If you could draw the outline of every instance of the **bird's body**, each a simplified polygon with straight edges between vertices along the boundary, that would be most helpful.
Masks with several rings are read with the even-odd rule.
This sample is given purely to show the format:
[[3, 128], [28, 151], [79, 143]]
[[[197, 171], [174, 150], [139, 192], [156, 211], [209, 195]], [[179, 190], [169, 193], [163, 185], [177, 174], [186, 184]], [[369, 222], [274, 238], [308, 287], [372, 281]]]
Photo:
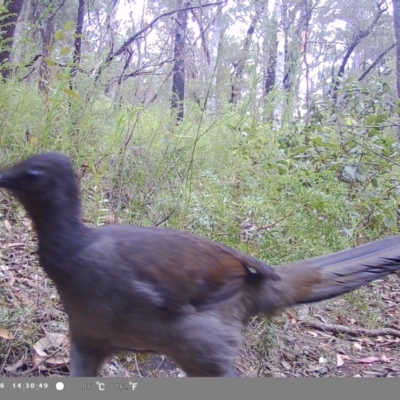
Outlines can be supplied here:
[[[188, 233], [167, 229], [120, 225], [97, 228], [81, 227], [82, 231], [75, 229], [73, 244], [55, 234], [42, 246], [43, 239], [39, 233], [39, 255], [41, 264], [56, 285], [65, 309], [70, 319], [71, 336], [76, 331], [80, 342], [85, 338], [92, 348], [94, 342], [99, 341], [97, 353], [104, 358], [122, 350], [149, 351], [168, 355], [190, 375], [213, 376], [233, 373], [232, 366], [241, 341], [241, 330], [251, 316], [256, 314], [256, 305], [252, 301], [252, 293], [264, 279], [263, 275], [248, 270], [246, 260], [253, 268], [259, 267], [263, 273], [277, 279], [267, 265], [212, 241], [202, 240]], [[78, 354], [85, 352], [83, 345]], [[226, 372], [220, 367], [228, 365]]]
[[393, 237], [352, 249], [276, 268], [219, 243], [204, 239], [185, 232], [161, 228], [120, 225], [91, 228], [82, 224], [80, 217], [81, 205], [71, 163], [67, 157], [57, 153], [45, 153], [31, 157], [0, 174], [0, 186], [9, 190], [19, 199], [33, 220], [38, 237], [40, 263], [56, 286], [69, 320], [71, 343], [71, 376], [96, 376], [104, 360], [112, 355], [126, 350], [161, 353], [170, 357], [190, 376], [236, 376], [233, 365], [241, 343], [241, 331], [250, 318], [258, 314], [272, 315], [282, 309], [300, 304], [324, 300], [347, 292], [399, 269], [400, 237]]

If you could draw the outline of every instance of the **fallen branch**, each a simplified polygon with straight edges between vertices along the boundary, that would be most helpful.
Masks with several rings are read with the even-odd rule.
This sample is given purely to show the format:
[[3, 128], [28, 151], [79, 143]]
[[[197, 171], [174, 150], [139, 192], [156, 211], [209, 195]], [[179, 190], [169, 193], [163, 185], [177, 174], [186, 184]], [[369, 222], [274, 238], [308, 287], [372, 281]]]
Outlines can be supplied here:
[[347, 334], [351, 336], [362, 336], [375, 337], [384, 335], [388, 335], [400, 338], [400, 331], [395, 329], [389, 328], [376, 329], [372, 330], [367, 329], [363, 328], [350, 328], [342, 325], [330, 324], [321, 324], [309, 321], [300, 321], [299, 324], [315, 329], [322, 331], [326, 331], [334, 333], [340, 333]]
[[262, 226], [256, 229], [258, 230], [255, 231], [266, 230], [271, 229], [284, 220], [290, 217], [294, 212], [295, 211], [291, 211], [290, 213], [282, 217], [273, 223], [266, 226]]

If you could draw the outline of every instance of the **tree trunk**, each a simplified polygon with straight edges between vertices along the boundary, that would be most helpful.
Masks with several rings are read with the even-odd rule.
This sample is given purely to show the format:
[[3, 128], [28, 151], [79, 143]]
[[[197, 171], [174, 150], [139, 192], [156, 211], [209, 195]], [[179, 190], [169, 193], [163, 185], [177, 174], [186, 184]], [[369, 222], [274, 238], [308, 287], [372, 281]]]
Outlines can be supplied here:
[[[49, 88], [50, 73], [50, 69], [49, 65], [45, 60], [45, 58], [49, 58], [51, 53], [49, 49], [53, 44], [53, 40], [55, 28], [55, 18], [57, 14], [64, 5], [67, 0], [62, 0], [57, 6], [56, 8], [52, 8], [52, 2], [51, 0], [46, 4], [44, 4], [44, 8], [48, 10], [47, 19], [43, 18], [40, 24], [40, 32], [42, 40], [42, 55], [39, 72], [39, 80], [38, 87], [39, 91], [46, 97], [48, 96]], [[42, 11], [37, 16], [38, 19], [41, 18]]]
[[14, 39], [15, 29], [17, 21], [23, 5], [23, 0], [11, 0], [5, 3], [5, 7], [8, 11], [5, 12], [5, 18], [0, 12], [0, 30], [2, 33], [0, 39], [0, 62], [1, 74], [4, 80], [5, 79], [9, 78], [11, 74], [11, 69], [9, 65], [12, 47]]
[[283, 112], [283, 101], [282, 97], [283, 93], [283, 85], [285, 65], [285, 33], [283, 27], [283, 9], [282, 0], [276, 0], [276, 7], [275, 14], [276, 12], [277, 32], [277, 55], [276, 60], [275, 83], [275, 87], [277, 90], [278, 96], [277, 94], [274, 110], [274, 128], [279, 129], [281, 128]]
[[394, 29], [396, 44], [396, 80], [397, 96], [400, 100], [400, 0], [393, 0], [393, 9], [394, 25]]
[[377, 24], [380, 18], [384, 12], [386, 12], [387, 8], [386, 4], [383, 2], [376, 5], [378, 11], [377, 12], [374, 18], [366, 29], [359, 29], [357, 33], [354, 35], [354, 39], [352, 41], [348, 46], [338, 71], [337, 75], [332, 77], [332, 85], [331, 94], [333, 99], [335, 103], [337, 102], [338, 92], [340, 85], [341, 78], [343, 78], [346, 66], [352, 54], [361, 41], [370, 35]]
[[224, 40], [226, 28], [226, 23], [223, 22], [222, 13], [222, 6], [218, 6], [218, 8], [214, 23], [212, 29], [210, 48], [211, 57], [210, 60], [210, 66], [209, 73], [211, 73], [212, 79], [212, 84], [214, 96], [213, 98], [214, 102], [213, 107], [214, 114], [217, 115], [220, 113], [222, 106], [221, 96], [222, 92], [221, 88], [222, 84], [221, 63], [221, 55], [223, 51]]
[[187, 14], [187, 10], [183, 10], [191, 3], [188, 2], [184, 4], [182, 0], [178, 0], [178, 8], [181, 10], [177, 12], [176, 21], [174, 47], [174, 59], [173, 74], [172, 97], [172, 102], [171, 104], [172, 110], [177, 112], [177, 122], [179, 122], [183, 119], [184, 115], [185, 84], [185, 46], [188, 16]]
[[71, 71], [71, 76], [75, 76], [78, 67], [80, 63], [81, 57], [81, 52], [82, 38], [83, 28], [85, 9], [85, 0], [79, 0], [77, 20], [76, 26], [74, 46], [74, 56], [73, 58], [74, 66]]
[[40, 30], [41, 35], [42, 39], [42, 52], [43, 56], [40, 63], [39, 76], [38, 88], [40, 93], [41, 93], [47, 98], [48, 94], [48, 90], [50, 74], [50, 70], [49, 65], [44, 58], [48, 58], [50, 55], [49, 47], [52, 45], [54, 30], [54, 21], [55, 13], [50, 13], [47, 20], [42, 22], [43, 27]]
[[243, 46], [239, 53], [239, 58], [234, 64], [234, 70], [231, 79], [231, 92], [230, 96], [229, 103], [236, 104], [238, 100], [240, 95], [241, 89], [240, 85], [242, 79], [247, 59], [248, 61], [250, 46], [252, 41], [252, 37], [254, 33], [259, 20], [263, 14], [266, 3], [262, 3], [256, 14], [252, 18], [249, 28], [247, 30], [245, 39], [243, 43]]

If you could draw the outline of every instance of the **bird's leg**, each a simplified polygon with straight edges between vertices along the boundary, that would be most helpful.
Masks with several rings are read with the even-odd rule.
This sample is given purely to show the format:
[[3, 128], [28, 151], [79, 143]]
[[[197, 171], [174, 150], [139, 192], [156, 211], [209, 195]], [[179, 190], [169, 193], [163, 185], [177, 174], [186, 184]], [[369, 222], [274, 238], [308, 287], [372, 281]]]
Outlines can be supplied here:
[[99, 344], [93, 343], [93, 341], [83, 340], [80, 338], [74, 338], [71, 334], [71, 340], [70, 347], [71, 345], [70, 362], [70, 377], [93, 377], [97, 376], [102, 364], [109, 354], [110, 353]]

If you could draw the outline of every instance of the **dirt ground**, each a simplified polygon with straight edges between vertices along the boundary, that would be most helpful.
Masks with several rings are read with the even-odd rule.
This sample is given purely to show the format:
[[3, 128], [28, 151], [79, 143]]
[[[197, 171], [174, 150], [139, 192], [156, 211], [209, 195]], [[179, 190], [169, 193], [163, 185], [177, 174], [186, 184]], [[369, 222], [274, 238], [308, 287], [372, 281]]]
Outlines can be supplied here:
[[[261, 318], [255, 318], [245, 330], [242, 349], [235, 366], [240, 374], [247, 377], [329, 377], [335, 376], [356, 377], [400, 377], [400, 275], [394, 274], [382, 280], [375, 282], [348, 295], [319, 304], [286, 311], [269, 322]], [[22, 218], [23, 225], [17, 230], [6, 218], [1, 221], [3, 235], [0, 239], [0, 376], [60, 376], [68, 374], [68, 356], [69, 346], [66, 317], [62, 310], [55, 288], [37, 264], [36, 244], [30, 221]], [[103, 367], [102, 375], [123, 377], [140, 376], [183, 376], [182, 371], [173, 363], [162, 356], [129, 354], [114, 358]]]

